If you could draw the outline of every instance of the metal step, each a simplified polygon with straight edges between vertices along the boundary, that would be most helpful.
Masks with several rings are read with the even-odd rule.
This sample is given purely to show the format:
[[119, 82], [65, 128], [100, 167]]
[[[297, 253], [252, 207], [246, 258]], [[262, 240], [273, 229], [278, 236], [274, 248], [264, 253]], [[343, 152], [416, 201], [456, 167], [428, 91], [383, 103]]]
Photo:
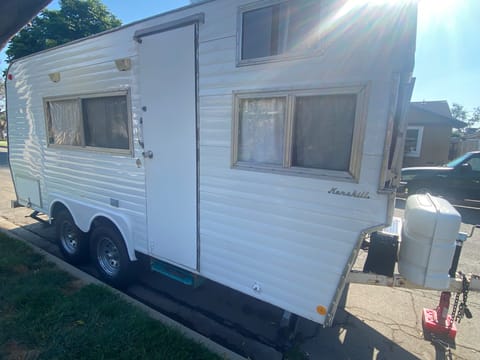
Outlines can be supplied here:
[[151, 259], [151, 270], [157, 272], [174, 280], [182, 283], [189, 286], [197, 287], [201, 285], [205, 280], [204, 278], [197, 274], [192, 273], [186, 270], [160, 260], [155, 259]]

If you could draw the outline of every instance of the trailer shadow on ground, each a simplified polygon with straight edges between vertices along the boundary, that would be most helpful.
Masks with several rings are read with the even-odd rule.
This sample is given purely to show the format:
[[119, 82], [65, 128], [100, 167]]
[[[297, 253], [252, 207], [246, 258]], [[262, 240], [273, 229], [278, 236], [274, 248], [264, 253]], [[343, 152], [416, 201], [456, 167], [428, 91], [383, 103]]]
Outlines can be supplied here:
[[[338, 309], [334, 323], [331, 328], [322, 328], [318, 326], [316, 331], [310, 330], [310, 335], [301, 333], [300, 336], [304, 336], [305, 345], [302, 347], [305, 351], [309, 359], [325, 359], [329, 360], [340, 359], [393, 359], [418, 360], [418, 357], [406, 350], [389, 338], [371, 327], [362, 320], [351, 313], [343, 309]], [[386, 331], [389, 335], [392, 331]], [[379, 321], [383, 320], [379, 317]]]
[[[331, 328], [323, 328], [318, 324], [303, 319], [299, 321], [294, 339], [286, 342], [280, 330], [280, 324], [283, 313], [281, 309], [211, 281], [205, 281], [198, 289], [187, 286], [159, 274], [145, 271], [141, 275], [139, 281], [127, 289], [126, 293], [181, 323], [244, 356], [253, 359], [298, 359], [401, 359], [412, 360], [418, 358], [384, 335], [368, 325], [364, 320], [343, 309], [338, 309], [334, 324]], [[54, 242], [54, 229], [51, 225], [40, 223], [32, 223], [21, 228], [39, 236], [32, 240], [36, 245], [57, 256], [61, 256]], [[95, 276], [95, 271], [92, 266], [86, 265], [81, 269]], [[385, 334], [389, 335], [388, 324], [384, 324], [387, 328]], [[445, 359], [440, 356], [435, 359]]]
[[[208, 280], [198, 288], [194, 289], [155, 273], [145, 272], [138, 282], [126, 290], [129, 294], [198, 332], [227, 347], [251, 359], [281, 359], [284, 348], [279, 336], [279, 324], [283, 314], [282, 310]], [[333, 327], [325, 329], [310, 321], [302, 320], [299, 324], [299, 330], [294, 340], [290, 343], [292, 356], [287, 359], [305, 359], [304, 353], [308, 354], [308, 359], [418, 359], [411, 345], [406, 347], [410, 352], [401, 346], [406, 344], [393, 335], [394, 331], [399, 331], [395, 321], [383, 321], [379, 314], [372, 319], [353, 308], [348, 308], [348, 312], [342, 309], [338, 310]], [[23, 236], [26, 230], [34, 235], [30, 240], [40, 247], [56, 256], [61, 256], [55, 243], [55, 232], [53, 226], [33, 221], [28, 215], [32, 211], [24, 208], [17, 209], [1, 209], [1, 216], [20, 226], [16, 235]], [[422, 344], [422, 348], [430, 348], [428, 354], [436, 354], [434, 358], [438, 360], [449, 359], [444, 349], [425, 342], [418, 333], [410, 334], [410, 340], [417, 344]], [[480, 210], [461, 208], [463, 222], [471, 224], [478, 223]], [[370, 314], [376, 314], [375, 296], [369, 293], [366, 297], [362, 295], [360, 301], [364, 302]], [[401, 210], [404, 205], [404, 199], [397, 202], [397, 210]], [[403, 307], [391, 310], [401, 317]], [[82, 270], [92, 273], [94, 268], [87, 265]]]

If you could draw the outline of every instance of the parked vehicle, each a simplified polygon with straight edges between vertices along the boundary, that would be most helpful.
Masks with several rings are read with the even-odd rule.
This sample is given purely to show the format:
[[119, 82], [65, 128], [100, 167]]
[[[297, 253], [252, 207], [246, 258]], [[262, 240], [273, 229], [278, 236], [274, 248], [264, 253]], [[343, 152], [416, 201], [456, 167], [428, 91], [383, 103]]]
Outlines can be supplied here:
[[197, 277], [207, 278], [327, 326], [331, 324], [349, 273], [364, 237], [392, 222], [396, 183], [400, 171], [406, 108], [411, 98], [416, 29], [416, 5], [412, 2], [381, 2], [369, 4], [352, 1], [268, 1], [234, 0], [230, 1], [205, 1], [14, 61], [8, 69], [7, 87], [10, 163], [18, 203], [48, 215], [56, 227], [59, 246], [68, 262], [77, 263], [92, 259], [104, 280], [116, 286], [124, 286], [134, 277], [135, 263], [141, 255], [150, 258], [153, 269], [189, 284]]
[[467, 199], [476, 200], [480, 200], [480, 151], [473, 151], [465, 154], [440, 167], [417, 167], [403, 168], [401, 174], [401, 183], [400, 192], [406, 191], [408, 194], [429, 193], [454, 200], [462, 200]]

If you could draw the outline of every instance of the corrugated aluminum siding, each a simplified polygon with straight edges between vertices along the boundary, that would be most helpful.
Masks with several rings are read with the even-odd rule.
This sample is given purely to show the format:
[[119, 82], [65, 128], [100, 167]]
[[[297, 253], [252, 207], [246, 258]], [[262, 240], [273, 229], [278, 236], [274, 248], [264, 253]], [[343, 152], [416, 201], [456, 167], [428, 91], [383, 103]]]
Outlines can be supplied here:
[[[26, 175], [40, 179], [43, 199], [49, 199], [52, 192], [66, 193], [87, 203], [105, 204], [112, 197], [120, 200], [120, 212], [132, 220], [134, 239], [128, 239], [138, 251], [148, 252], [145, 223], [145, 192], [143, 167], [138, 168], [135, 163], [142, 150], [138, 145], [137, 128], [142, 106], [139, 96], [137, 46], [133, 39], [134, 31], [201, 12], [205, 13], [205, 23], [199, 25], [199, 150], [200, 272], [204, 276], [315, 321], [322, 323], [326, 319], [315, 311], [318, 305], [329, 307], [349, 257], [363, 229], [387, 222], [387, 195], [377, 194], [393, 73], [403, 71], [411, 65], [413, 55], [411, 34], [407, 34], [404, 45], [391, 44], [395, 29], [386, 25], [395, 19], [395, 14], [384, 15], [385, 24], [376, 24], [383, 33], [373, 32], [370, 17], [344, 19], [350, 27], [340, 26], [341, 30], [326, 31], [321, 56], [236, 67], [237, 6], [249, 1], [216, 1], [149, 19], [107, 34], [83, 41], [16, 62], [9, 71], [17, 78], [8, 87], [11, 162], [14, 175]], [[361, 159], [361, 171], [358, 183], [233, 169], [231, 165], [231, 144], [233, 116], [233, 91], [319, 88], [345, 85], [362, 84], [368, 88], [366, 120]], [[135, 152], [132, 157], [47, 147], [42, 97], [76, 94], [128, 88], [131, 94]], [[328, 194], [332, 186], [347, 191], [369, 192], [371, 199], [360, 199]], [[131, 57], [133, 65], [132, 71], [120, 72], [113, 66], [113, 59]], [[48, 72], [61, 72], [61, 82], [54, 84], [48, 80]], [[260, 284], [260, 293], [253, 290], [253, 284]], [[368, 28], [372, 33], [362, 34]]]

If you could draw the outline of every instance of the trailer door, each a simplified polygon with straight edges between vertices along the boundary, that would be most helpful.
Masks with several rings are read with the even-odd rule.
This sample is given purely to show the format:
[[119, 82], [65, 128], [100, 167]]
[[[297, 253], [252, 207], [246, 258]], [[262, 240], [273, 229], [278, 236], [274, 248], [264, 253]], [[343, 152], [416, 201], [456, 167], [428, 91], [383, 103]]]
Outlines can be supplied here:
[[140, 80], [144, 145], [144, 161], [146, 176], [147, 210], [147, 228], [150, 253], [155, 257], [193, 270], [197, 269], [197, 161], [196, 92], [196, 25], [189, 25], [142, 37], [139, 47]]

